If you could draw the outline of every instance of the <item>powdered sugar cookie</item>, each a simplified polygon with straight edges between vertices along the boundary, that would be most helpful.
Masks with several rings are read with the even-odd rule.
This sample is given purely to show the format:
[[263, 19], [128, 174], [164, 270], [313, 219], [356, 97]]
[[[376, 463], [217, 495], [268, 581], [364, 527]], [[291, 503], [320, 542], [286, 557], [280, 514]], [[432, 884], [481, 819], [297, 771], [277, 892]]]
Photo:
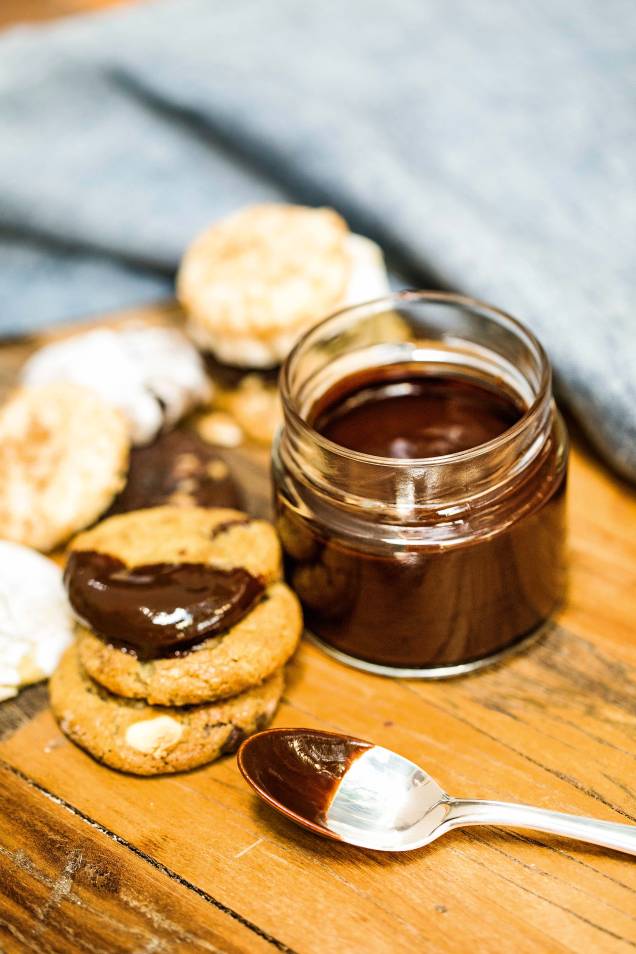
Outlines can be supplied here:
[[214, 225], [196, 239], [184, 255], [177, 281], [177, 294], [188, 315], [190, 334], [201, 348], [212, 352], [222, 361], [240, 366], [265, 367], [280, 363], [303, 331], [341, 306], [379, 296], [387, 292], [387, 279], [380, 250], [371, 241], [351, 235], [344, 220], [334, 210], [279, 204], [266, 204], [247, 208]]
[[20, 687], [47, 678], [52, 674], [64, 649], [71, 642], [73, 633], [73, 620], [62, 582], [62, 572], [55, 563], [30, 548], [6, 541], [0, 541], [0, 701], [14, 696]]
[[181, 332], [174, 328], [143, 326], [117, 329], [97, 329], [81, 333], [43, 347], [26, 362], [22, 375], [23, 383], [30, 386], [60, 381], [69, 381], [89, 387], [106, 401], [122, 410], [130, 423], [132, 442], [137, 445], [149, 443], [163, 427], [172, 425], [191, 409], [211, 398], [211, 386], [198, 352]]
[[0, 409], [0, 537], [46, 551], [61, 543], [78, 530], [92, 523], [109, 505], [123, 485], [129, 452], [128, 428], [123, 415], [92, 392], [75, 384], [62, 383], [19, 389]]

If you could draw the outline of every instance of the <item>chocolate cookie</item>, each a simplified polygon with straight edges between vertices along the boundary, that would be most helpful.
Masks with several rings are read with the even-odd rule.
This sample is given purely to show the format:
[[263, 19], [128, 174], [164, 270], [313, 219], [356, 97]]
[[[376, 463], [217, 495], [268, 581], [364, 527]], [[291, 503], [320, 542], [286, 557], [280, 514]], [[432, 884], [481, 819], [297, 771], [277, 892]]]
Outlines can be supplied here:
[[160, 435], [151, 445], [132, 449], [126, 483], [123, 490], [115, 499], [107, 516], [163, 505], [240, 508], [242, 502], [239, 490], [230, 473], [228, 466], [214, 449], [190, 430], [180, 428]]
[[65, 734], [99, 761], [113, 768], [140, 775], [154, 775], [191, 769], [234, 751], [244, 737], [265, 727], [273, 716], [283, 691], [284, 679], [280, 670], [259, 686], [225, 701], [186, 708], [155, 708], [139, 701], [122, 699], [108, 692], [90, 679], [80, 664], [77, 649], [73, 644], [65, 653], [49, 684], [52, 710]]
[[296, 649], [302, 630], [302, 617], [299, 603], [295, 595], [284, 583], [278, 582], [269, 586], [262, 601], [227, 632], [208, 638], [182, 655], [143, 661], [98, 637], [83, 626], [77, 628], [79, 653], [82, 664], [91, 677], [110, 690], [120, 695], [162, 705], [187, 705], [233, 695], [261, 682], [286, 662]]

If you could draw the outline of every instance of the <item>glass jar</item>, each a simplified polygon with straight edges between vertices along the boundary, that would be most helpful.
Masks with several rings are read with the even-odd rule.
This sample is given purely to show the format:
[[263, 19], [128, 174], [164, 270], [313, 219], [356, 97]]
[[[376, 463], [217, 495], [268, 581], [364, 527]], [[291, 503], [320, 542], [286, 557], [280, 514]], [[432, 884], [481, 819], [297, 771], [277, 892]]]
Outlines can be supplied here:
[[[524, 326], [500, 310], [460, 295], [435, 292], [405, 292], [337, 313], [309, 331], [295, 346], [280, 373], [284, 421], [272, 454], [277, 523], [284, 549], [287, 580], [302, 600], [309, 637], [339, 659], [359, 668], [392, 676], [439, 677], [465, 673], [494, 660], [540, 630], [562, 599], [564, 588], [565, 495], [567, 460], [567, 432], [553, 402], [549, 362], [540, 344]], [[386, 457], [358, 448], [383, 428], [381, 404], [364, 405], [362, 424], [348, 412], [384, 380], [387, 394], [401, 396], [408, 380], [446, 389], [432, 454], [408, 457], [409, 441]], [[457, 434], [480, 434], [489, 400], [515, 411], [501, 432], [481, 443], [453, 450]], [[347, 422], [350, 446], [331, 440], [321, 420]], [[426, 414], [415, 415], [414, 431], [427, 428]], [[447, 408], [462, 405], [459, 417]], [[399, 400], [391, 413], [401, 415]]]

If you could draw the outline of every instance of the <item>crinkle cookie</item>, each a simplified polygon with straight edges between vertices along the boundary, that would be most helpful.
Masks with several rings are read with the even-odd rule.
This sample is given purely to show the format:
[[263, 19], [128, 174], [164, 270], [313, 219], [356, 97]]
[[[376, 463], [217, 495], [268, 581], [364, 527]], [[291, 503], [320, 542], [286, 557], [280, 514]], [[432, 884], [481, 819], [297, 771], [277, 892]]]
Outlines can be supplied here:
[[63, 586], [61, 569], [53, 562], [30, 548], [0, 540], [0, 701], [13, 697], [20, 687], [48, 678], [57, 666], [60, 656], [73, 637], [73, 619]]
[[194, 407], [210, 399], [212, 390], [200, 356], [189, 340], [176, 328], [149, 326], [126, 326], [116, 329], [101, 328], [82, 332], [42, 347], [26, 363], [21, 374], [24, 385], [32, 386], [61, 381], [71, 381], [91, 389], [112, 405], [121, 409], [129, 422], [132, 442], [137, 445], [149, 443], [162, 428], [171, 426]]
[[0, 537], [45, 551], [51, 550], [74, 533], [93, 522], [109, 505], [124, 483], [129, 453], [128, 429], [123, 415], [89, 390], [76, 384], [58, 383], [17, 390], [0, 409]]
[[65, 734], [99, 761], [118, 770], [146, 776], [188, 770], [212, 761], [225, 754], [233, 752], [244, 737], [267, 726], [275, 712], [283, 691], [284, 679], [280, 670], [260, 685], [225, 701], [184, 708], [156, 708], [135, 700], [123, 699], [108, 692], [90, 679], [81, 666], [74, 644], [65, 653], [49, 684], [51, 708]]
[[345, 221], [332, 209], [278, 204], [264, 204], [246, 208], [217, 223], [195, 239], [184, 255], [177, 279], [177, 295], [188, 316], [188, 329], [197, 345], [228, 364], [252, 367], [268, 367], [280, 363], [303, 331], [341, 306], [379, 297], [389, 290], [381, 250], [369, 240], [351, 234]]
[[282, 582], [269, 586], [262, 601], [236, 624], [224, 633], [206, 639], [182, 655], [143, 661], [96, 636], [82, 625], [77, 627], [79, 655], [83, 666], [92, 678], [113, 692], [125, 697], [143, 699], [152, 704], [169, 705], [188, 705], [233, 695], [261, 682], [286, 663], [297, 647], [302, 631], [302, 617], [299, 603], [294, 593]]
[[201, 563], [224, 569], [241, 567], [268, 585], [280, 579], [282, 573], [280, 544], [274, 528], [268, 522], [251, 518], [239, 511], [226, 508], [212, 508], [161, 506], [155, 508], [116, 515], [105, 520], [74, 538], [70, 546], [71, 551], [80, 550], [104, 553], [120, 560], [129, 567], [163, 563]]

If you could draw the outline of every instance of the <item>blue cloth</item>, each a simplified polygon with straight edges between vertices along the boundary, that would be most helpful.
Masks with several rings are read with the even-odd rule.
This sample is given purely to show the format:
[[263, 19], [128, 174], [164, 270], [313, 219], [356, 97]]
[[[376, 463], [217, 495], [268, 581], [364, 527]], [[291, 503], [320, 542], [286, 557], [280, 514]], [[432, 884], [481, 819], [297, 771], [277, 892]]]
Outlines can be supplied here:
[[188, 240], [211, 220], [249, 201], [275, 198], [335, 205], [355, 228], [384, 245], [393, 267], [413, 284], [450, 286], [489, 300], [526, 321], [545, 343], [556, 369], [560, 392], [599, 449], [620, 473], [636, 480], [636, 200], [635, 3], [626, 0], [402, 0], [299, 3], [295, 0], [164, 0], [40, 27], [15, 29], [0, 38], [0, 329], [6, 333], [31, 331], [45, 324], [169, 295], [177, 262]]

